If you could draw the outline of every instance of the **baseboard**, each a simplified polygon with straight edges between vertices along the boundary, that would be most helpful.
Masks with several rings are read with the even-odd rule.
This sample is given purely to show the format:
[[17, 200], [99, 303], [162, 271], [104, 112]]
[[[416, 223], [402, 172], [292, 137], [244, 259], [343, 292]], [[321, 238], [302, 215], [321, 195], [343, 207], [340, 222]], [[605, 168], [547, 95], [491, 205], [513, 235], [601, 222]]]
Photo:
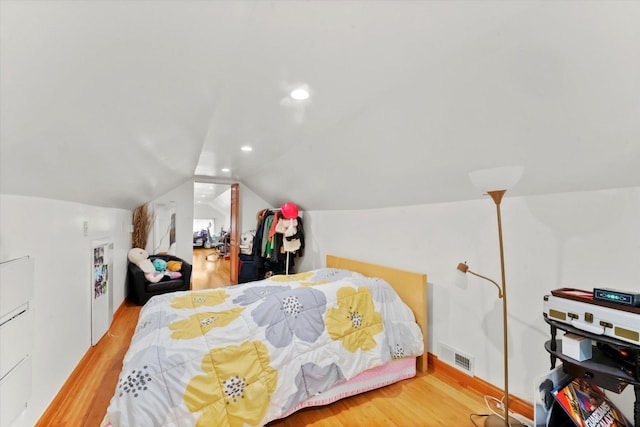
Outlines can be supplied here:
[[[471, 389], [481, 394], [495, 397], [499, 399], [503, 396], [504, 392], [503, 390], [475, 376], [471, 376], [448, 364], [439, 360], [437, 356], [428, 352], [428, 362], [429, 372], [436, 372], [440, 375], [444, 375], [450, 378], [461, 386]], [[533, 405], [530, 403], [510, 394], [509, 405], [509, 409], [531, 420], [534, 418]]]

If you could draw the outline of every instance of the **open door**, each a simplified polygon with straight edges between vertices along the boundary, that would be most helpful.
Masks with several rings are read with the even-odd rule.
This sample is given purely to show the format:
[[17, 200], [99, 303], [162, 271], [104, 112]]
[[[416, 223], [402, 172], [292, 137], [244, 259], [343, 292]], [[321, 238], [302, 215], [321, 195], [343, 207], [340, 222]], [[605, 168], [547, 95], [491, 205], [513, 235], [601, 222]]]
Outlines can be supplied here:
[[239, 183], [231, 184], [231, 202], [230, 207], [231, 211], [230, 226], [230, 284], [238, 284], [239, 262], [239, 232], [238, 228], [239, 206]]

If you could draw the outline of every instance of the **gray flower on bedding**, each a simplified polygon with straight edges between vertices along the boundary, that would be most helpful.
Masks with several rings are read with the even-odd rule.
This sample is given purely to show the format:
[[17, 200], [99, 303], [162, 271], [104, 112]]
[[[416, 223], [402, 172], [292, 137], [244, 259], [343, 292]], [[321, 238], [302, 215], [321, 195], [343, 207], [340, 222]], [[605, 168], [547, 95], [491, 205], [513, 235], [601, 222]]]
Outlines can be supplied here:
[[335, 385], [345, 381], [346, 380], [339, 366], [334, 363], [330, 365], [323, 367], [311, 362], [301, 366], [295, 378], [295, 384], [298, 390], [290, 395], [282, 411], [287, 412], [306, 400], [316, 395], [329, 389]]
[[282, 286], [258, 286], [252, 287], [245, 289], [243, 293], [239, 296], [234, 299], [233, 302], [240, 305], [245, 306], [249, 305], [257, 301], [264, 299], [270, 295], [278, 292], [290, 290], [292, 288], [286, 284]]
[[144, 337], [156, 331], [165, 327], [169, 324], [173, 322], [179, 316], [176, 314], [167, 314], [160, 312], [156, 312], [150, 314], [146, 316], [144, 321], [139, 323], [136, 328], [135, 334], [140, 338]]
[[409, 326], [403, 322], [390, 322], [384, 321], [384, 327], [387, 333], [387, 344], [391, 358], [394, 359], [399, 359], [407, 357], [415, 357], [420, 355], [424, 352], [422, 341], [415, 334]]
[[[135, 425], [135, 421], [129, 420], [127, 408], [136, 404], [145, 414], [151, 425], [163, 425], [173, 405], [172, 401], [180, 401], [180, 396], [169, 396], [166, 392], [162, 377], [167, 376], [181, 378], [186, 370], [184, 358], [178, 353], [167, 357], [165, 347], [155, 346], [150, 346], [134, 355], [125, 365], [135, 368], [121, 372], [110, 409], [109, 416], [114, 425]], [[169, 364], [158, 365], [158, 360], [167, 360]], [[151, 399], [155, 404], [151, 405], [147, 399]]]
[[251, 314], [255, 322], [261, 326], [268, 325], [265, 332], [265, 337], [274, 346], [280, 348], [289, 345], [292, 341], [294, 335], [300, 340], [311, 343], [316, 341], [324, 331], [323, 314], [325, 310], [326, 300], [324, 293], [312, 288], [298, 288], [268, 296], [260, 305], [253, 310]]
[[386, 303], [392, 303], [399, 300], [399, 297], [395, 290], [388, 283], [381, 279], [374, 279], [382, 286], [377, 287], [377, 291], [372, 291], [372, 298], [376, 301]]

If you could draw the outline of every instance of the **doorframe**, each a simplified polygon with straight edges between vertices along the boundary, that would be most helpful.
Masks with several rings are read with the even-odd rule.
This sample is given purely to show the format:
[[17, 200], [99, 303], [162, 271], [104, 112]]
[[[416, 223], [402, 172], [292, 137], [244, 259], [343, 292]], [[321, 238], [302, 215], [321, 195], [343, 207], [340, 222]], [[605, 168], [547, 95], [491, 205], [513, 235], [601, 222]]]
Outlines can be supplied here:
[[238, 284], [239, 264], [239, 198], [240, 196], [239, 183], [235, 183], [231, 185], [230, 222], [230, 278], [231, 284]]

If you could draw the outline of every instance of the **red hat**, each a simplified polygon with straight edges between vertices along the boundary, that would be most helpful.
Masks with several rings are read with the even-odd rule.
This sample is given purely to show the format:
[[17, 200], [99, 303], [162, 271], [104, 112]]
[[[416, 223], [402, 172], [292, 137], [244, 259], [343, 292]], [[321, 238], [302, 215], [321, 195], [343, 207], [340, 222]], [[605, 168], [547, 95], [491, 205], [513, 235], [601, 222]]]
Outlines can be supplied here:
[[285, 202], [281, 207], [281, 211], [284, 218], [289, 219], [294, 219], [298, 217], [298, 209], [297, 205], [291, 202]]

